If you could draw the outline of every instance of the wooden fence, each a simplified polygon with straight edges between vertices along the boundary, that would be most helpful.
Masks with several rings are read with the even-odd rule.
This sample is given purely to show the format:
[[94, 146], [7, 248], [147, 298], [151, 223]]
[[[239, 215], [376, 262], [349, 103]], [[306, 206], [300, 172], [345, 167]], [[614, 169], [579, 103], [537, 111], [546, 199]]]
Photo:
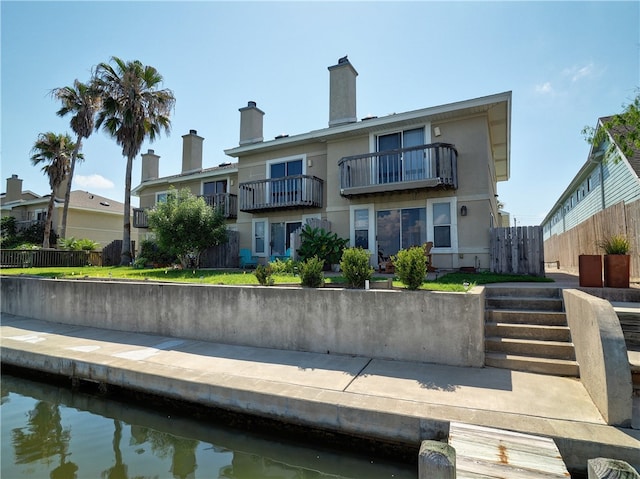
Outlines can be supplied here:
[[202, 253], [200, 257], [200, 267], [205, 268], [239, 268], [239, 235], [237, 231], [228, 231], [228, 240], [226, 243], [213, 247], [209, 248]]
[[630, 277], [637, 282], [640, 278], [640, 199], [628, 204], [621, 202], [597, 213], [573, 228], [559, 235], [555, 235], [544, 241], [545, 258], [549, 261], [558, 262], [561, 269], [577, 274], [579, 254], [605, 254], [597, 244], [607, 237], [614, 234], [625, 234], [631, 245], [630, 260]]
[[545, 260], [543, 242], [542, 226], [528, 226], [526, 227], [509, 227], [493, 228], [490, 233], [490, 249], [491, 271], [496, 273], [519, 274], [525, 274], [537, 276], [544, 276], [544, 264]]
[[102, 253], [95, 251], [70, 251], [50, 249], [44, 250], [21, 250], [13, 249], [11, 250], [0, 250], [0, 263], [2, 268], [15, 267], [21, 268], [38, 267], [80, 267], [89, 265], [96, 266], [102, 266]]

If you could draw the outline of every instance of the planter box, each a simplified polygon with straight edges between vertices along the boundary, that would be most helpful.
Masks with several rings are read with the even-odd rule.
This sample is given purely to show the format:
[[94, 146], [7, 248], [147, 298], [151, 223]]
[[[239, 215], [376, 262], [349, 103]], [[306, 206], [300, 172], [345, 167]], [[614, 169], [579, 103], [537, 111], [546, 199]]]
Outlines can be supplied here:
[[582, 287], [596, 287], [600, 288], [603, 286], [602, 271], [602, 255], [579, 255], [579, 285]]
[[630, 255], [623, 255], [611, 254], [604, 256], [604, 279], [605, 287], [616, 288], [629, 288], [630, 266]]

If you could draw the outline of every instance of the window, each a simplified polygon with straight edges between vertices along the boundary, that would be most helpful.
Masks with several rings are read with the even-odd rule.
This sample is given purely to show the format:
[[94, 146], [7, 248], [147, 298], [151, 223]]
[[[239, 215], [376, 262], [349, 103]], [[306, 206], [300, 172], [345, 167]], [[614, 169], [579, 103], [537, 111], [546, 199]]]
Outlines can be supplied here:
[[302, 158], [298, 157], [284, 161], [276, 160], [272, 162], [268, 163], [268, 176], [272, 181], [270, 182], [271, 188], [271, 202], [279, 204], [300, 202], [302, 198], [302, 181], [300, 177], [303, 173], [304, 163]]
[[369, 249], [369, 209], [358, 209], [354, 211], [355, 223], [354, 222], [355, 241], [355, 247], [360, 247], [367, 250]]
[[226, 193], [227, 191], [227, 180], [218, 180], [216, 181], [212, 181], [203, 183], [203, 196], [213, 196], [217, 194]]
[[377, 222], [376, 226], [378, 249], [378, 255], [386, 258], [392, 255], [396, 255], [399, 250], [408, 248], [412, 246], [420, 246], [426, 242], [426, 208], [408, 208], [406, 209], [400, 209], [380, 211], [377, 212]]
[[168, 193], [166, 192], [159, 192], [161, 193], [156, 193], [156, 204], [160, 203], [164, 203], [167, 201], [167, 197]]
[[252, 223], [253, 235], [253, 255], [260, 256], [265, 256], [266, 252], [265, 248], [266, 242], [266, 220], [263, 219], [259, 220], [254, 219]]
[[377, 136], [377, 143], [376, 147], [378, 152], [390, 152], [390, 154], [380, 155], [378, 159], [377, 170], [378, 168], [378, 183], [384, 183], [418, 180], [427, 177], [427, 163], [423, 149], [401, 153], [391, 153], [392, 151], [411, 147], [425, 145], [424, 127], [388, 134]]
[[451, 203], [447, 202], [441, 203], [433, 203], [433, 229], [434, 247], [439, 248], [449, 248], [452, 246], [451, 229]]

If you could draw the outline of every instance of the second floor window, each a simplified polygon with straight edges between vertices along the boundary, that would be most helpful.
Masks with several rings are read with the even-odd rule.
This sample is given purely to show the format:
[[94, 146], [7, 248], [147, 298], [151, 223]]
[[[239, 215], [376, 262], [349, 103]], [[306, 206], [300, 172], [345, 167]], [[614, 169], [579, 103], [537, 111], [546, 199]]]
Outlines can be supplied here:
[[[272, 180], [271, 185], [272, 202], [277, 203], [285, 203], [299, 201], [301, 197], [301, 180], [290, 178], [291, 177], [303, 175], [303, 159], [294, 159], [292, 160], [269, 164], [269, 176]], [[272, 181], [281, 178], [283, 180]]]
[[[394, 153], [380, 156], [378, 162], [378, 177], [379, 183], [386, 183], [424, 179], [426, 166], [424, 151], [420, 149], [413, 151], [401, 153]], [[425, 141], [423, 128], [418, 128], [377, 136], [377, 152], [383, 152], [396, 150], [424, 145]]]
[[226, 193], [227, 191], [227, 180], [219, 180], [217, 181], [212, 181], [203, 183], [203, 196], [213, 196], [217, 194]]

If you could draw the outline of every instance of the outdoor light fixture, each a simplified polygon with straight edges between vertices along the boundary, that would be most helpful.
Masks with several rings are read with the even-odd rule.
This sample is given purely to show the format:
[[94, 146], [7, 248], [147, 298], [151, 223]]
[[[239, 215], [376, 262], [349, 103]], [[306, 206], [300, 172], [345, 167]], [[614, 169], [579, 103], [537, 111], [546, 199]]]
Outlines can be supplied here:
[[466, 216], [467, 214], [467, 209], [466, 205], [462, 205], [460, 211], [461, 216]]

